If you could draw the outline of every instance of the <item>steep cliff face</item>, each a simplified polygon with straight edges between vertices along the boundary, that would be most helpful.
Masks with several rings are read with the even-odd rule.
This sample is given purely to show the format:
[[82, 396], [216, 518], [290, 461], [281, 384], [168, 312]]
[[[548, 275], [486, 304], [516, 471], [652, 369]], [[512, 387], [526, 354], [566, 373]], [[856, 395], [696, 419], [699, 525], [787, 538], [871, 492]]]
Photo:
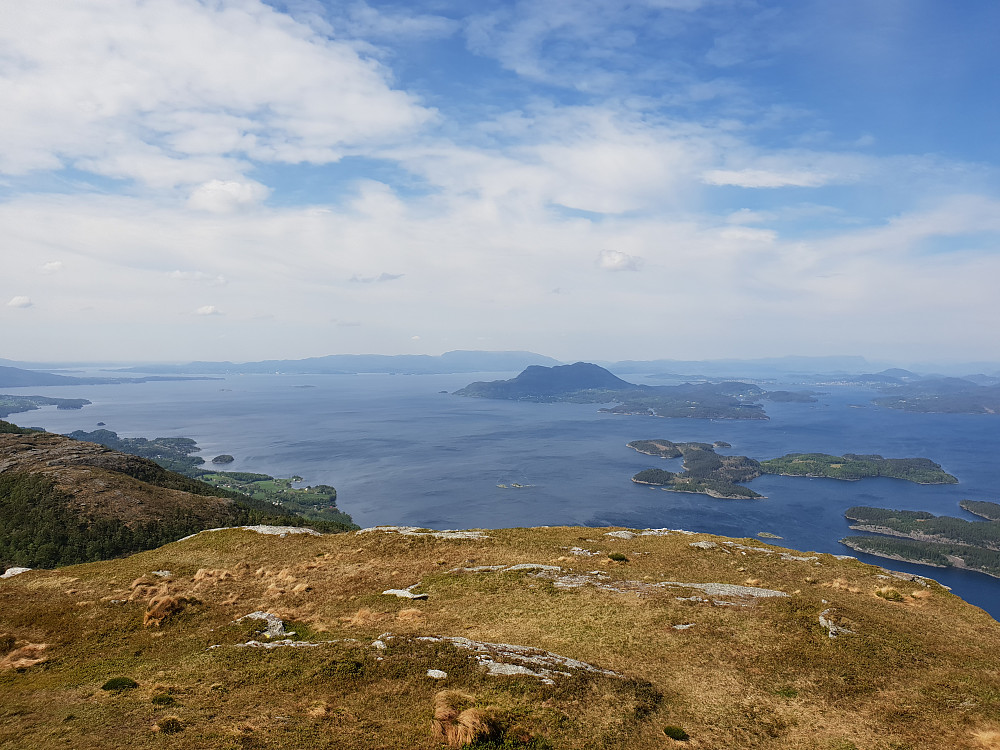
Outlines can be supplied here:
[[350, 534], [316, 536], [297, 529], [217, 530], [122, 559], [16, 575], [0, 582], [0, 747], [151, 748], [439, 748], [445, 745], [487, 748], [873, 748], [992, 748], [1000, 730], [1000, 624], [928, 579], [894, 573], [853, 560], [682, 531], [560, 528], [444, 532], [389, 526]]

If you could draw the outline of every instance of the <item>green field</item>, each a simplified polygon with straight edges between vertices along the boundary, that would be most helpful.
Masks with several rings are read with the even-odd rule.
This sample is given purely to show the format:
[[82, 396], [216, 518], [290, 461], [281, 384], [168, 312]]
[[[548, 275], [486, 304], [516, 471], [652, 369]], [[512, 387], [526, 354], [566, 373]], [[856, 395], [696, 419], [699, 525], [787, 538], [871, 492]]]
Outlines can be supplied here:
[[302, 482], [301, 477], [283, 478], [276, 478], [263, 474], [244, 472], [208, 472], [198, 476], [199, 480], [220, 488], [227, 489], [247, 495], [255, 499], [271, 503], [287, 511], [311, 520], [331, 521], [351, 524], [351, 518], [336, 508], [336, 489], [326, 485], [296, 488], [292, 485]]

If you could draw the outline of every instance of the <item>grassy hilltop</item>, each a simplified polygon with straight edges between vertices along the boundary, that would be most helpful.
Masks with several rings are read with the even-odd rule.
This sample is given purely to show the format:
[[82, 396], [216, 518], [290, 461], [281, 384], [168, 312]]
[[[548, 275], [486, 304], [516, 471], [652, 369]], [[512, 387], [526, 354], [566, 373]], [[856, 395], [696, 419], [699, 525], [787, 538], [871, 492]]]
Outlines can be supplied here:
[[[300, 533], [280, 537], [239, 530], [209, 532], [127, 558], [17, 575], [0, 583], [0, 748], [439, 748], [446, 742], [480, 748], [793, 748], [891, 750], [932, 748], [995, 748], [1000, 738], [1000, 624], [935, 583], [832, 556], [802, 554], [758, 542], [676, 532], [658, 535], [589, 528], [543, 528], [437, 535], [403, 528], [318, 536]], [[382, 593], [394, 589], [425, 599]]]

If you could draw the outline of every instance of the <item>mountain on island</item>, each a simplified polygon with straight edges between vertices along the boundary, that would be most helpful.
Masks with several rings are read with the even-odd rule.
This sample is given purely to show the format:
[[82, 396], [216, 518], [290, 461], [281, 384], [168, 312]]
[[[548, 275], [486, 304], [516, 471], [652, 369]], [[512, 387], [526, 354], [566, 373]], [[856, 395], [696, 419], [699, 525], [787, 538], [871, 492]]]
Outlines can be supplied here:
[[597, 365], [583, 362], [549, 367], [535, 365], [527, 367], [517, 377], [508, 380], [486, 381], [475, 382], [456, 392], [457, 395], [499, 399], [546, 401], [585, 391], [615, 391], [634, 390], [641, 387], [619, 378], [609, 371]]

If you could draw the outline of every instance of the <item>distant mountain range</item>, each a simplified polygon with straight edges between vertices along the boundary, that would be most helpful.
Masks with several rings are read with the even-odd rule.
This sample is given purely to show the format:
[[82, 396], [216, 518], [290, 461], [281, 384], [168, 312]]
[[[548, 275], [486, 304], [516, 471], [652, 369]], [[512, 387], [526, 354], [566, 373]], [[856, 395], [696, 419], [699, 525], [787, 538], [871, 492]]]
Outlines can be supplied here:
[[559, 361], [546, 356], [524, 351], [476, 351], [456, 350], [438, 356], [424, 355], [364, 355], [342, 354], [293, 360], [268, 360], [244, 363], [222, 362], [195, 362], [179, 365], [144, 365], [123, 369], [119, 372], [167, 374], [208, 374], [212, 375], [235, 374], [349, 374], [370, 373], [393, 374], [443, 374], [473, 372], [496, 372], [519, 371], [531, 365], [559, 365]]

